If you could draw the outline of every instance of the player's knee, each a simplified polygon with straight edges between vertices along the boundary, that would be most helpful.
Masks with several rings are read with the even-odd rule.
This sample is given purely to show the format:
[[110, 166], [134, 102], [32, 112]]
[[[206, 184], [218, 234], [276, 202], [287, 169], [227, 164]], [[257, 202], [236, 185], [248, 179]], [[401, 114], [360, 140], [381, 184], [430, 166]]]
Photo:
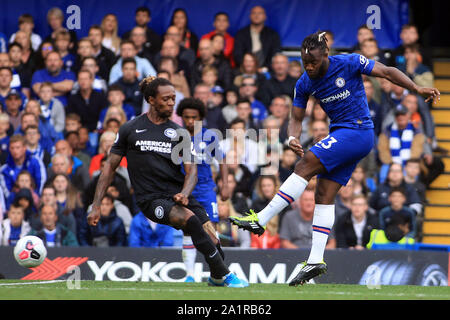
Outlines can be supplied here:
[[195, 214], [190, 210], [184, 207], [176, 205], [177, 206], [174, 206], [170, 212], [169, 216], [170, 222], [173, 226], [180, 229], [184, 229], [186, 225], [187, 220], [192, 216]]

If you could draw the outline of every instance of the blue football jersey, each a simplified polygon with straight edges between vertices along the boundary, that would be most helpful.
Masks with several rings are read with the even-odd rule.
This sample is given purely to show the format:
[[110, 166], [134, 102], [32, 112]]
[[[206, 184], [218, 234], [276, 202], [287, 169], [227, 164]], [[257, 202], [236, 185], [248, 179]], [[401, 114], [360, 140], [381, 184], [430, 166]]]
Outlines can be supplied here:
[[[212, 175], [211, 166], [215, 160], [220, 161], [225, 157], [219, 146], [219, 139], [213, 131], [203, 127], [201, 132], [191, 138], [192, 142], [192, 146], [195, 152], [198, 179], [197, 184], [192, 194], [195, 195], [206, 190], [211, 190], [216, 187]], [[184, 174], [184, 167], [182, 167], [183, 172]]]
[[358, 54], [351, 54], [347, 55], [338, 55], [329, 57], [330, 62], [327, 72], [323, 77], [316, 79], [311, 79], [305, 71], [297, 82], [295, 87], [293, 105], [296, 107], [306, 108], [307, 103], [309, 96], [313, 96], [319, 101], [321, 106], [330, 119], [330, 130], [334, 127], [345, 127], [358, 129], [365, 129], [374, 128], [368, 105], [361, 74], [370, 75], [375, 63], [376, 62]]

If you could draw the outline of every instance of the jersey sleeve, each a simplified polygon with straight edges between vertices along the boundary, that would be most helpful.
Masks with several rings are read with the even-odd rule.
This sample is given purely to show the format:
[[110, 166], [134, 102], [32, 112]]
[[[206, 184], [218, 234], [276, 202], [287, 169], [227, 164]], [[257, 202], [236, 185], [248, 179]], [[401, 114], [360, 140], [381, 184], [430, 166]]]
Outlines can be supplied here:
[[295, 87], [294, 89], [294, 93], [293, 106], [302, 108], [306, 108], [309, 97], [309, 91], [304, 87], [306, 87], [305, 82], [303, 77], [301, 77], [297, 82]]
[[369, 59], [362, 55], [354, 53], [350, 55], [350, 62], [352, 71], [362, 73], [360, 74], [370, 75], [375, 64], [375, 61]]
[[127, 151], [128, 143], [128, 137], [130, 130], [128, 125], [124, 123], [120, 128], [117, 134], [114, 142], [110, 152], [121, 156], [125, 156]]

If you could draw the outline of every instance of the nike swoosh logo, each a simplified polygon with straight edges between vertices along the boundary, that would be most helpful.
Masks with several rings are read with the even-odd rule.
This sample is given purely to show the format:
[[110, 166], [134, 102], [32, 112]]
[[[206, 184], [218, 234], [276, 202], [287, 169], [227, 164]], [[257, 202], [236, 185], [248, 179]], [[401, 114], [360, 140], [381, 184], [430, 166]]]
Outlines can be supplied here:
[[147, 131], [147, 129], [144, 129], [140, 130], [136, 129], [136, 133], [141, 133]]
[[218, 250], [216, 250], [213, 254], [209, 256], [209, 258], [213, 258], [218, 252]]

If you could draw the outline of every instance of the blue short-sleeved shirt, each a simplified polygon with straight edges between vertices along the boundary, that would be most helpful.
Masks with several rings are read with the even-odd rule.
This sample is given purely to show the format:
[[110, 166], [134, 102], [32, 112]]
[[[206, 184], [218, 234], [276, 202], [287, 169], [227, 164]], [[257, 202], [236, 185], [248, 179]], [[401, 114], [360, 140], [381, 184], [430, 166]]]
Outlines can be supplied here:
[[295, 86], [293, 105], [297, 107], [305, 108], [310, 95], [319, 100], [321, 106], [330, 119], [330, 130], [334, 127], [344, 127], [360, 129], [365, 129], [374, 128], [371, 118], [361, 74], [370, 75], [375, 63], [376, 62], [358, 54], [351, 54], [347, 55], [338, 55], [329, 57], [330, 64], [326, 73], [323, 77], [316, 79], [311, 79], [305, 71], [298, 81]]
[[[66, 80], [71, 80], [75, 82], [76, 81], [76, 77], [74, 73], [63, 70], [61, 70], [59, 74], [55, 76], [51, 75], [48, 71], [47, 69], [40, 69], [42, 70], [38, 70], [33, 74], [32, 78], [31, 85], [32, 86], [37, 83], [49, 82], [54, 83], [60, 82]], [[63, 106], [67, 106], [67, 96], [63, 95], [64, 96], [56, 96], [57, 99], [60, 100], [63, 105]]]

